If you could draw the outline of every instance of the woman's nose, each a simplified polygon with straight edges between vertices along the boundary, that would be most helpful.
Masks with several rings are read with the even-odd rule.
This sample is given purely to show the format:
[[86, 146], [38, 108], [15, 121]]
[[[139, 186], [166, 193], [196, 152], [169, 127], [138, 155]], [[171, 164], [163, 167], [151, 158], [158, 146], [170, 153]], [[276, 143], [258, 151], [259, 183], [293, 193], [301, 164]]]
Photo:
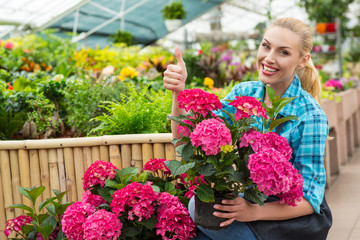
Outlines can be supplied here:
[[275, 62], [274, 53], [273, 52], [269, 52], [265, 58], [265, 61], [269, 63], [274, 63]]

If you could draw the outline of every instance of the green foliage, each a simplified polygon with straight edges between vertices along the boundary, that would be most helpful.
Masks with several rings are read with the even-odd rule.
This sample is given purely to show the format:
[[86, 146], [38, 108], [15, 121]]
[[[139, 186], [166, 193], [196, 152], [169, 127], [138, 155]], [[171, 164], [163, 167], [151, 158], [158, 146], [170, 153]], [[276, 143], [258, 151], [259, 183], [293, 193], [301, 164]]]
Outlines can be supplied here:
[[63, 91], [65, 98], [65, 107], [67, 115], [66, 117], [66, 121], [69, 126], [75, 127], [78, 134], [88, 134], [91, 130], [99, 125], [99, 123], [95, 121], [90, 121], [90, 119], [94, 118], [101, 115], [105, 112], [104, 108], [99, 107], [99, 104], [103, 101], [115, 101], [120, 100], [121, 94], [125, 94], [127, 91], [127, 87], [123, 82], [119, 82], [114, 85], [104, 86], [100, 84], [92, 84], [89, 80], [81, 79], [72, 79], [68, 81], [66, 88]]
[[173, 1], [170, 3], [165, 5], [165, 6], [162, 10], [162, 12], [164, 19], [184, 19], [186, 16], [186, 12], [183, 5], [181, 1]]
[[[20, 193], [31, 201], [32, 205], [28, 206], [23, 204], [14, 204], [8, 207], [21, 209], [25, 211], [26, 215], [32, 217], [33, 221], [22, 228], [21, 230], [14, 239], [36, 239], [36, 233], [40, 233], [43, 239], [47, 240], [52, 233], [57, 226], [60, 230], [57, 234], [58, 237], [63, 236], [61, 228], [61, 220], [62, 216], [66, 209], [71, 203], [63, 203], [63, 198], [67, 192], [60, 192], [57, 190], [53, 190], [55, 196], [42, 202], [37, 209], [35, 206], [38, 199], [45, 190], [45, 187], [41, 186], [42, 187], [32, 187], [34, 188], [20, 187], [18, 189]], [[21, 238], [17, 238], [20, 233]]]
[[299, 2], [300, 6], [305, 8], [305, 9], [308, 14], [309, 19], [314, 21], [318, 23], [321, 22], [335, 22], [338, 17], [341, 22], [341, 26], [343, 33], [348, 31], [347, 23], [350, 19], [347, 17], [347, 13], [349, 10], [349, 6], [356, 0], [344, 0], [340, 1], [336, 0], [300, 0]]
[[93, 118], [101, 123], [99, 126], [91, 130], [91, 133], [101, 134], [126, 134], [147, 133], [170, 132], [167, 128], [166, 116], [171, 112], [171, 93], [168, 91], [165, 92], [161, 91], [156, 92], [152, 89], [148, 90], [149, 85], [145, 87], [140, 91], [135, 88], [134, 84], [128, 84], [129, 94], [128, 96], [122, 94], [122, 99], [119, 103], [115, 102], [104, 102], [105, 105], [101, 106], [108, 112], [100, 116]]
[[27, 102], [32, 110], [28, 112], [28, 118], [29, 120], [33, 120], [37, 127], [37, 130], [39, 134], [40, 135], [44, 134], [47, 130], [52, 129], [56, 133], [59, 129], [60, 124], [59, 120], [54, 118], [55, 110], [56, 112], [55, 104], [52, 102], [41, 93], [37, 95], [36, 95], [34, 99], [28, 100], [27, 101]]
[[26, 120], [26, 114], [22, 112], [14, 113], [13, 113], [11, 109], [8, 111], [5, 110], [0, 108], [0, 139], [9, 139], [17, 132], [21, 130]]
[[115, 35], [114, 36], [114, 43], [124, 43], [128, 46], [134, 45], [133, 44], [133, 37], [131, 33], [127, 31], [123, 31], [119, 29]]

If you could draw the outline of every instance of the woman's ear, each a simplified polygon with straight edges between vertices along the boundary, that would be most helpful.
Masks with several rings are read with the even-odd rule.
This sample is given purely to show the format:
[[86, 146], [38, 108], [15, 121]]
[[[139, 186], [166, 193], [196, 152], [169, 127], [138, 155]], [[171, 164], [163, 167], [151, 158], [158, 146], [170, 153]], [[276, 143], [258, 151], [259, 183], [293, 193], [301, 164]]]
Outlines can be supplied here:
[[297, 68], [301, 68], [305, 67], [306, 64], [309, 60], [311, 55], [309, 54], [311, 53], [306, 53], [301, 59], [301, 60], [298, 65]]

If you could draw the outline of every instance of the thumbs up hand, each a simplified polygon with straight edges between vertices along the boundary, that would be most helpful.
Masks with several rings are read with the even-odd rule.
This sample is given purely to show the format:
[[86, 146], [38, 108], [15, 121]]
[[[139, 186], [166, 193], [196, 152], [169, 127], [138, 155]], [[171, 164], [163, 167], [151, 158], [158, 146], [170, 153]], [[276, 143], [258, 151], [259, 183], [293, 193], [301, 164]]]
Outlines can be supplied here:
[[181, 49], [177, 47], [175, 50], [175, 55], [177, 60], [177, 64], [175, 65], [168, 65], [167, 69], [164, 73], [164, 79], [163, 77], [164, 86], [165, 88], [174, 92], [177, 93], [185, 89], [185, 83], [187, 76], [187, 72], [185, 63], [182, 57]]

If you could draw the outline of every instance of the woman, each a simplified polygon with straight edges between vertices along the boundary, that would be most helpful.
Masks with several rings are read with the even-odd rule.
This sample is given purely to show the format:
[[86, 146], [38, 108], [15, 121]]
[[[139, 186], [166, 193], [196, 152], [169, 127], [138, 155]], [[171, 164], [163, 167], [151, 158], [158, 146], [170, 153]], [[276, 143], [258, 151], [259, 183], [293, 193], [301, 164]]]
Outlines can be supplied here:
[[[310, 52], [312, 48], [312, 38], [308, 27], [302, 22], [293, 18], [282, 18], [273, 22], [265, 33], [257, 54], [257, 64], [260, 81], [237, 84], [225, 98], [231, 100], [240, 95], [252, 96], [261, 99], [268, 106], [272, 105], [265, 89], [265, 85], [273, 88], [279, 96], [288, 97], [297, 97], [280, 111], [281, 116], [296, 115], [299, 120], [286, 122], [281, 129], [277, 129], [280, 135], [286, 137], [293, 150], [293, 155], [291, 161], [295, 168], [302, 174], [304, 181], [302, 201], [298, 202], [296, 207], [280, 204], [278, 200], [270, 197], [263, 207], [253, 204], [241, 197], [231, 200], [223, 200], [221, 204], [215, 204], [213, 214], [224, 219], [220, 226], [225, 228], [217, 231], [200, 228], [197, 239], [275, 239], [288, 240], [304, 239], [321, 240], [325, 239], [332, 222], [331, 212], [327, 205], [324, 197], [325, 183], [324, 152], [328, 129], [327, 118], [319, 104], [321, 84], [316, 70], [310, 58]], [[164, 74], [164, 86], [173, 92], [172, 115], [185, 114], [184, 110], [178, 107], [177, 97], [180, 91], [184, 90], [187, 75], [186, 67], [178, 47], [175, 52], [178, 61], [178, 65], [169, 65]], [[172, 122], [172, 130], [174, 138], [181, 138], [177, 132], [178, 123]], [[235, 109], [222, 99], [223, 109], [235, 113]], [[194, 203], [192, 198], [189, 205], [189, 212], [193, 214]], [[259, 122], [255, 125], [261, 128], [263, 123]]]

